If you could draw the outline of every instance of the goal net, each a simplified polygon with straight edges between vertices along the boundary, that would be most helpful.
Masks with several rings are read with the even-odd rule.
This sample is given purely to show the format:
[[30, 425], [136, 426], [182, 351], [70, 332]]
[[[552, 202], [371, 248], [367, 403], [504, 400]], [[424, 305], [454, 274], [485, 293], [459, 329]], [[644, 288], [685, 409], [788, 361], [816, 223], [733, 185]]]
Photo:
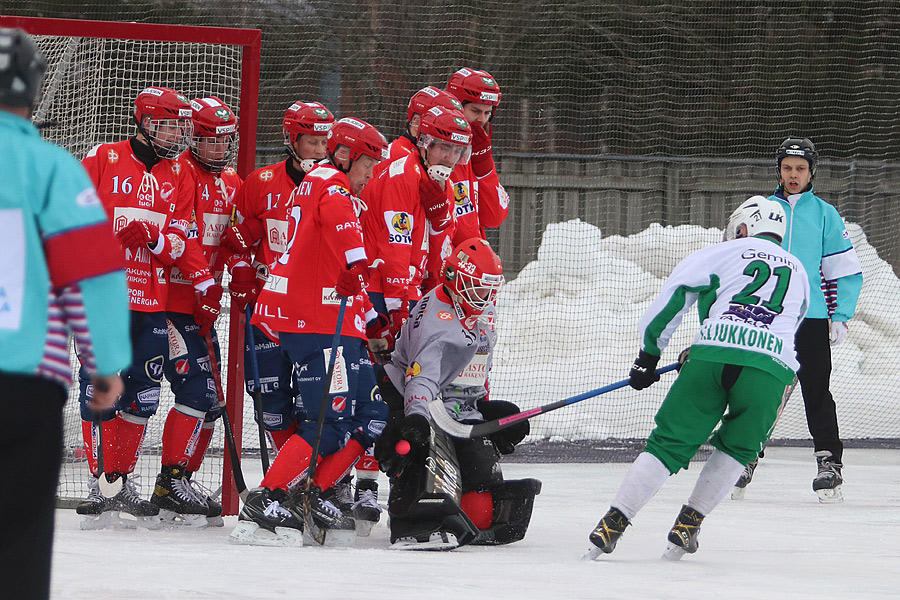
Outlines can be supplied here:
[[[0, 20], [0, 26], [20, 26], [30, 32], [47, 59], [49, 67], [40, 99], [33, 116], [34, 123], [41, 124], [43, 137], [64, 147], [81, 160], [94, 145], [122, 140], [134, 135], [133, 100], [148, 84], [175, 88], [190, 98], [211, 95], [219, 96], [239, 117], [241, 153], [237, 170], [244, 176], [253, 168], [259, 56], [259, 31], [160, 26], [123, 23], [80, 22], [46, 19], [22, 19], [15, 23]], [[64, 417], [64, 460], [58, 490], [61, 505], [73, 504], [87, 495], [88, 469], [83, 446], [77, 384], [71, 390]], [[159, 471], [163, 424], [174, 399], [165, 378], [158, 413], [149, 422], [136, 472], [146, 497]], [[214, 493], [221, 489], [225, 470], [222, 426], [220, 420], [204, 462], [194, 478]], [[223, 357], [231, 355], [227, 320], [222, 321], [218, 333]], [[72, 352], [73, 372], [77, 376], [77, 360]], [[227, 385], [228, 375], [223, 365], [223, 385]]]

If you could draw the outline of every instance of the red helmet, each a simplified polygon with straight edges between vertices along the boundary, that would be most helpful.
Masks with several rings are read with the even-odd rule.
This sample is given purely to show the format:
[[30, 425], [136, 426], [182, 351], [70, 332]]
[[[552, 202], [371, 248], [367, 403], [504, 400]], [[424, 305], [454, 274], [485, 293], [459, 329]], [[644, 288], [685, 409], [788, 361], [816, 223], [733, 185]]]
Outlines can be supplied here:
[[439, 280], [458, 297], [458, 301], [468, 316], [479, 316], [496, 301], [497, 294], [503, 282], [501, 261], [486, 241], [474, 236], [456, 246], [450, 256], [444, 260]]
[[418, 129], [418, 145], [426, 151], [436, 139], [452, 144], [465, 147], [456, 164], [464, 164], [468, 163], [471, 153], [472, 130], [463, 113], [457, 110], [448, 110], [437, 107], [432, 107], [424, 113]]
[[327, 134], [327, 150], [330, 156], [334, 154], [340, 145], [349, 148], [351, 162], [364, 155], [370, 156], [379, 162], [388, 158], [388, 142], [378, 129], [364, 121], [353, 118], [345, 117], [336, 122]]
[[318, 102], [307, 102], [297, 101], [286, 110], [283, 120], [283, 133], [286, 145], [290, 146], [302, 134], [321, 136], [327, 135], [335, 121], [333, 114], [322, 104]]
[[500, 87], [494, 79], [487, 71], [463, 68], [452, 75], [448, 82], [447, 91], [454, 95], [460, 102], [471, 102], [491, 105], [495, 107], [499, 105], [501, 97]]
[[427, 86], [414, 94], [410, 100], [407, 111], [407, 122], [411, 121], [416, 114], [423, 115], [429, 109], [435, 106], [462, 112], [463, 108], [462, 105], [457, 98], [448, 92], [437, 88], [433, 86]]
[[218, 97], [212, 96], [191, 100], [193, 132], [191, 140], [191, 150], [195, 160], [206, 169], [213, 173], [219, 173], [232, 164], [237, 154], [237, 118], [228, 106]]
[[[151, 146], [160, 158], [175, 158], [185, 150], [191, 137], [191, 125], [192, 109], [186, 97], [171, 88], [151, 86], [140, 92], [134, 102], [134, 117], [140, 131], [148, 140]], [[143, 121], [146, 116], [150, 118], [149, 124], [145, 127]], [[172, 129], [162, 130], [161, 127], [174, 128], [177, 132], [173, 135]]]

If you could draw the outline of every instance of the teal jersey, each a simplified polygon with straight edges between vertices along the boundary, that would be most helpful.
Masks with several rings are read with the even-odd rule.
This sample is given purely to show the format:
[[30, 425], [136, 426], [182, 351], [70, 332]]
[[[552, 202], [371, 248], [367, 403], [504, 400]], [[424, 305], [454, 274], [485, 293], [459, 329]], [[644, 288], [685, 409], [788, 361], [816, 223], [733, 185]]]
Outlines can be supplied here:
[[[78, 161], [62, 148], [42, 140], [36, 128], [28, 120], [0, 110], [0, 163], [3, 169], [3, 181], [0, 187], [0, 339], [0, 371], [28, 375], [45, 373], [47, 360], [54, 361], [58, 372], [69, 365], [60, 355], [67, 340], [50, 331], [54, 322], [85, 335], [79, 340], [90, 354], [90, 365], [102, 374], [111, 374], [128, 366], [131, 360], [125, 272], [112, 266], [108, 256], [90, 256], [90, 250], [94, 247], [93, 234], [101, 224], [107, 230], [106, 216], [88, 176]], [[56, 289], [51, 281], [53, 273], [64, 274], [66, 290]], [[49, 246], [56, 249], [50, 258]], [[96, 248], [109, 248], [98, 242]]]
[[799, 258], [808, 273], [811, 297], [808, 318], [829, 318], [826, 301], [821, 288], [821, 278], [837, 281], [837, 302], [832, 321], [847, 321], [854, 315], [863, 281], [861, 265], [843, 221], [835, 208], [815, 195], [811, 190], [800, 194], [791, 195], [786, 198], [777, 193], [768, 198], [780, 202], [785, 211], [787, 229], [782, 245], [787, 251]]
[[796, 330], [807, 311], [809, 299], [809, 286], [806, 272], [799, 260], [771, 240], [753, 237], [722, 242], [694, 252], [675, 267], [658, 296], [639, 321], [642, 337], [642, 351], [659, 356], [690, 307], [697, 302], [701, 326], [691, 346], [691, 357], [702, 360], [755, 367], [771, 373], [787, 384], [791, 382], [799, 366], [794, 346]]

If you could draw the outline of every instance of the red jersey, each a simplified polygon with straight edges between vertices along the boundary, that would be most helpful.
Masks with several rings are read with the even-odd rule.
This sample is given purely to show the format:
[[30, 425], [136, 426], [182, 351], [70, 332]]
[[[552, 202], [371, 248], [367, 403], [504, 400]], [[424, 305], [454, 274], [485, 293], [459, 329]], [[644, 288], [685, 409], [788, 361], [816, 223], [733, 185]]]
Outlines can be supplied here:
[[287, 215], [290, 207], [289, 202], [292, 194], [298, 185], [287, 171], [286, 167], [288, 160], [259, 168], [247, 176], [235, 199], [237, 222], [248, 224], [253, 232], [259, 232], [260, 237], [253, 242], [260, 241], [255, 254], [256, 261], [269, 266], [285, 251], [287, 240]]
[[151, 222], [159, 228], [165, 243], [157, 245], [153, 252], [146, 246], [135, 251], [124, 250], [129, 294], [129, 308], [141, 312], [155, 312], [165, 310], [167, 291], [167, 269], [183, 251], [190, 217], [189, 206], [184, 202], [177, 203], [178, 199], [187, 197], [190, 193], [190, 182], [181, 164], [177, 160], [161, 159], [149, 171], [133, 152], [130, 139], [115, 143], [98, 145], [91, 150], [82, 162], [93, 182], [115, 232], [135, 220]]
[[213, 278], [221, 285], [226, 256], [220, 256], [219, 245], [224, 230], [230, 225], [236, 194], [241, 186], [241, 181], [234, 168], [228, 167], [220, 174], [211, 173], [199, 165], [188, 150], [178, 157], [191, 184], [192, 193], [189, 199], [191, 213], [186, 250], [171, 269], [169, 280], [170, 284], [166, 308], [170, 311], [191, 314], [196, 303], [194, 285]]
[[408, 155], [413, 155], [418, 154], [416, 145], [411, 139], [404, 135], [392, 141], [389, 147], [389, 158], [378, 165], [385, 168], [391, 163], [398, 159]]
[[[334, 289], [340, 272], [348, 265], [366, 259], [361, 227], [358, 218], [358, 199], [354, 198], [346, 175], [330, 165], [318, 165], [308, 173], [296, 191], [289, 214], [291, 235], [284, 252], [271, 268], [268, 280], [256, 302], [252, 323], [275, 332], [334, 334], [341, 299]], [[365, 318], [364, 293], [348, 299], [341, 335], [365, 339]]]
[[455, 214], [458, 224], [457, 230], [453, 237], [454, 246], [472, 237], [479, 237], [485, 240], [485, 228], [499, 227], [508, 215], [509, 198], [505, 190], [500, 184], [495, 170], [480, 178], [474, 174], [471, 163], [456, 166], [449, 181], [453, 188], [453, 197], [455, 204]]
[[389, 311], [399, 307], [403, 299], [416, 300], [421, 298], [420, 286], [424, 272], [428, 250], [429, 226], [419, 196], [419, 183], [424, 174], [417, 154], [404, 156], [393, 162], [376, 177], [367, 184], [362, 195], [366, 208], [361, 218], [367, 255], [385, 261], [370, 272], [368, 291], [383, 294]]

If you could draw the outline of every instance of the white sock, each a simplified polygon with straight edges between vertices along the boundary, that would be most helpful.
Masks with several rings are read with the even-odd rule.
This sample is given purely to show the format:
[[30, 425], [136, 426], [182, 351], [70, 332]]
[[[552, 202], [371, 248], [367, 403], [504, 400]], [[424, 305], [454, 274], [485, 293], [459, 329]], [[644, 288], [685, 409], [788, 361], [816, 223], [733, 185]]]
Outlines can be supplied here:
[[715, 449], [702, 469], [688, 502], [689, 506], [705, 516], [709, 514], [730, 492], [743, 471], [744, 466], [731, 456], [718, 449]]
[[671, 473], [657, 457], [647, 452], [642, 452], [633, 463], [621, 484], [611, 506], [619, 509], [630, 522], [637, 513], [658, 491], [664, 484]]

